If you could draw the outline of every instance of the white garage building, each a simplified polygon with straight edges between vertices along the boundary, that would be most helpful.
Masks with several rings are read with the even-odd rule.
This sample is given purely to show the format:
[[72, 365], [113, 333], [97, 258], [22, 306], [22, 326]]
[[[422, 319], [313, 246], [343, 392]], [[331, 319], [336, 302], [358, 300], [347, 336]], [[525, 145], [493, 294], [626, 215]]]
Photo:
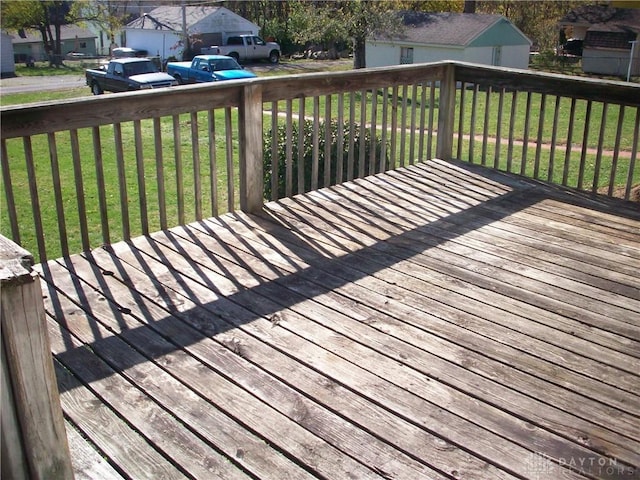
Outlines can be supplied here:
[[163, 62], [170, 57], [182, 59], [184, 47], [184, 32], [186, 32], [194, 54], [199, 53], [200, 48], [222, 44], [231, 35], [247, 34], [258, 35], [259, 26], [223, 7], [193, 6], [161, 6], [143, 15], [125, 26], [126, 47], [147, 51], [149, 55], [159, 57]]
[[461, 13], [428, 13], [411, 11], [401, 13], [404, 26], [404, 30], [395, 36], [373, 35], [366, 41], [366, 67], [373, 67], [452, 60], [525, 69], [528, 68], [531, 42], [518, 28], [507, 19], [500, 15]]

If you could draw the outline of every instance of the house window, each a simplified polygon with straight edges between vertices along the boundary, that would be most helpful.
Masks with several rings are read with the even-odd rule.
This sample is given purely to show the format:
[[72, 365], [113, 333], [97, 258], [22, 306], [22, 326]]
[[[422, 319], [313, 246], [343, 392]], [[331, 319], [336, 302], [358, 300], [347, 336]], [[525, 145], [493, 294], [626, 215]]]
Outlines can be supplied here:
[[494, 48], [493, 46], [492, 59], [492, 65], [496, 66], [500, 66], [501, 64], [501, 50], [502, 50], [501, 46], [495, 46]]
[[81, 49], [86, 49], [87, 47], [87, 43], [85, 42], [80, 42], [80, 44], [79, 45]]
[[411, 47], [401, 47], [400, 64], [412, 64], [413, 62], [413, 48]]

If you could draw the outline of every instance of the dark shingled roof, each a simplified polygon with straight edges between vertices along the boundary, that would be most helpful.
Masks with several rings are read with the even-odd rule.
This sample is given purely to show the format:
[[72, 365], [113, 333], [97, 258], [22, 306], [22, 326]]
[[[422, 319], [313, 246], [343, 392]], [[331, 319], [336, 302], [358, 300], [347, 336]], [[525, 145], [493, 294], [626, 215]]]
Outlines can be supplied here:
[[614, 49], [631, 50], [631, 42], [637, 39], [637, 34], [628, 30], [620, 29], [617, 31], [605, 31], [591, 30], [591, 29], [587, 31], [584, 43], [584, 47], [591, 48], [601, 48]]
[[[426, 44], [457, 45], [467, 45], [488, 28], [500, 21], [503, 17], [499, 15], [460, 13], [430, 13], [410, 11], [400, 12], [405, 28], [396, 38], [411, 42]], [[372, 38], [380, 40], [390, 40], [386, 35], [374, 34]]]
[[[602, 31], [606, 31], [607, 27], [621, 27], [626, 27], [636, 32], [640, 32], [640, 9], [623, 9], [600, 5], [583, 5], [570, 12], [561, 19], [559, 24], [563, 26], [575, 25], [588, 26], [598, 26], [597, 30]], [[610, 29], [615, 32], [615, 28]]]

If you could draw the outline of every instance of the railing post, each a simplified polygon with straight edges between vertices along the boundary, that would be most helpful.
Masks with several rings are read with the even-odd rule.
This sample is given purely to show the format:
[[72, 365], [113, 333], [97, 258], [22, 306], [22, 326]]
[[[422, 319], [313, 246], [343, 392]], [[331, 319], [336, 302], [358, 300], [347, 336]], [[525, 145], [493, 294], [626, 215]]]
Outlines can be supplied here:
[[0, 314], [2, 343], [1, 386], [2, 402], [1, 406], [2, 478], [23, 479], [60, 480], [73, 478], [73, 474], [66, 433], [47, 332], [42, 292], [38, 275], [32, 269], [34, 256], [0, 235]]
[[453, 139], [455, 120], [456, 87], [455, 68], [455, 64], [452, 63], [444, 65], [443, 75], [440, 81], [440, 89], [438, 119], [438, 127], [436, 149], [436, 157], [445, 160], [450, 160], [453, 156]]
[[239, 110], [239, 133], [240, 207], [242, 211], [249, 213], [259, 211], [263, 204], [263, 185], [264, 181], [263, 166], [263, 122], [262, 99], [262, 86], [249, 82], [243, 89]]

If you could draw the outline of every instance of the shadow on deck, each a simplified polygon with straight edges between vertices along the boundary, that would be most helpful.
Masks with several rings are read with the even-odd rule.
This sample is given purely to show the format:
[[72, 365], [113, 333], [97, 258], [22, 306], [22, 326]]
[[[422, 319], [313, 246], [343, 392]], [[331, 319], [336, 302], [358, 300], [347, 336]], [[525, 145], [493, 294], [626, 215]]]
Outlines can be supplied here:
[[640, 214], [623, 203], [596, 200], [479, 167], [436, 160], [265, 205], [261, 215], [229, 214], [40, 265], [51, 339], [76, 478], [497, 478], [637, 478], [640, 463], [638, 373], [640, 350]]

